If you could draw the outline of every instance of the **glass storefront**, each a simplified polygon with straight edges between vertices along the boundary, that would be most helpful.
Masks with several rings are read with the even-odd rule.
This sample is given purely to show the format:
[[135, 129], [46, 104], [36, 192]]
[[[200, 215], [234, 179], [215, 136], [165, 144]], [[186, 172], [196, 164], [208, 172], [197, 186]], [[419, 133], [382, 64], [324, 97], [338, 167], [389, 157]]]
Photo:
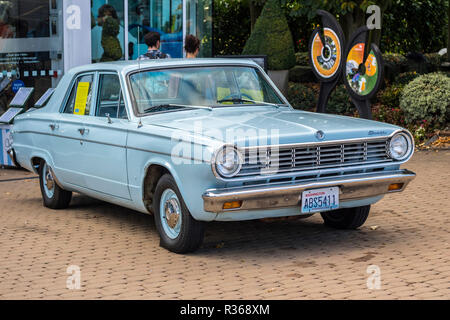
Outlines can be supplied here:
[[120, 30], [116, 37], [121, 48], [123, 54], [120, 58], [116, 56], [115, 60], [134, 60], [149, 49], [144, 41], [144, 36], [151, 31], [157, 31], [161, 37], [161, 45], [160, 50], [174, 58], [180, 58], [184, 56], [183, 45], [183, 39], [186, 34], [196, 35], [201, 41], [200, 57], [212, 57], [212, 0], [166, 0], [92, 0], [92, 15], [96, 23], [92, 30], [92, 57], [94, 62], [102, 61], [102, 56], [106, 45], [102, 43], [102, 27], [99, 23], [99, 10], [113, 7], [115, 13], [114, 18]]
[[6, 110], [9, 102], [20, 87], [35, 87], [30, 103], [36, 101], [47, 89], [56, 85], [63, 72], [63, 60], [62, 53], [63, 49], [62, 34], [62, 20], [59, 16], [61, 11], [61, 1], [53, 0], [0, 0], [0, 114]]

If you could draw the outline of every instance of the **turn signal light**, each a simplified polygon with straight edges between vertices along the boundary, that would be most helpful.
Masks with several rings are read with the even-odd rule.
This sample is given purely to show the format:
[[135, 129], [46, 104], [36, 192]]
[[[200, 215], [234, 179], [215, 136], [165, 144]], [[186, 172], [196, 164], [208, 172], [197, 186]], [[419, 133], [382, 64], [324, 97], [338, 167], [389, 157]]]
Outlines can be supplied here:
[[392, 191], [401, 190], [403, 187], [403, 183], [393, 183], [395, 184], [390, 184], [388, 188], [388, 191]]
[[230, 202], [225, 202], [223, 205], [223, 209], [225, 210], [229, 209], [233, 209], [240, 208], [242, 205], [242, 201], [234, 201]]

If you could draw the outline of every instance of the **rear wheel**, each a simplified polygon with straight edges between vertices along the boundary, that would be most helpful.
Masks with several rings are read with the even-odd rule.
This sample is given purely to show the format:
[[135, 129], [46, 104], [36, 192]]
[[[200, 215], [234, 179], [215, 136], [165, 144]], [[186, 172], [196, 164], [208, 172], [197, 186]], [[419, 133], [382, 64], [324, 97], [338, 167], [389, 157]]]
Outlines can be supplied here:
[[199, 248], [203, 241], [204, 233], [204, 223], [196, 220], [192, 217], [183, 200], [176, 184], [173, 178], [170, 174], [166, 174], [161, 177], [157, 184], [154, 196], [154, 213], [155, 223], [160, 236], [160, 245], [165, 248], [176, 253], [185, 253], [194, 251]]
[[322, 218], [323, 218], [325, 225], [335, 228], [340, 229], [356, 229], [364, 224], [369, 214], [370, 210], [370, 205], [366, 206], [352, 208], [348, 208], [342, 209], [326, 212], [321, 213]]
[[68, 207], [72, 196], [72, 192], [67, 191], [58, 186], [55, 180], [53, 172], [51, 168], [47, 164], [44, 160], [42, 160], [39, 167], [39, 175], [40, 187], [42, 195], [43, 201], [44, 206], [54, 209], [63, 209]]

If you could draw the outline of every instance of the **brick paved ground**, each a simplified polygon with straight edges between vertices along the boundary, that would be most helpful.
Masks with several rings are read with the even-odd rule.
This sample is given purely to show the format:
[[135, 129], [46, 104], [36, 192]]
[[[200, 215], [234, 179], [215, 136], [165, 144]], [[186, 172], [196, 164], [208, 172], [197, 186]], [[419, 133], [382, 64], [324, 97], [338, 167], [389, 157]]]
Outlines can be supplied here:
[[[391, 195], [374, 206], [366, 225], [357, 231], [338, 231], [324, 227], [320, 215], [308, 219], [265, 222], [213, 223], [208, 227], [204, 245], [197, 253], [186, 255], [177, 255], [160, 248], [158, 238], [152, 217], [78, 195], [74, 198], [69, 210], [53, 211], [43, 207], [37, 179], [6, 181], [32, 175], [22, 171], [0, 170], [0, 212], [0, 299], [45, 298], [68, 298], [83, 299], [106, 298], [169, 299], [173, 298], [230, 299], [242, 299], [388, 298], [450, 299], [450, 294], [449, 177], [450, 151], [417, 153], [406, 167], [417, 172], [418, 176], [404, 193]], [[66, 289], [66, 267], [77, 264], [81, 269], [81, 290]], [[368, 265], [377, 265], [381, 272], [381, 290], [367, 290]]]

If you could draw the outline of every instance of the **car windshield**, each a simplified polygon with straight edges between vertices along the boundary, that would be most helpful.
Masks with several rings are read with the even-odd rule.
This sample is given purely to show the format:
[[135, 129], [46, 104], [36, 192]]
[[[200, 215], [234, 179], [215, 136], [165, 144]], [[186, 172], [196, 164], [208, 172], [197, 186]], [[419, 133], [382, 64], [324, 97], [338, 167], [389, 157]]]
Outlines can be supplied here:
[[257, 69], [252, 67], [223, 66], [221, 67], [188, 67], [167, 69], [147, 70], [132, 74], [130, 78], [132, 93], [138, 114], [145, 114], [189, 107], [195, 108], [214, 107], [225, 107], [234, 105], [276, 105], [283, 104], [283, 102], [272, 87], [265, 79]]

